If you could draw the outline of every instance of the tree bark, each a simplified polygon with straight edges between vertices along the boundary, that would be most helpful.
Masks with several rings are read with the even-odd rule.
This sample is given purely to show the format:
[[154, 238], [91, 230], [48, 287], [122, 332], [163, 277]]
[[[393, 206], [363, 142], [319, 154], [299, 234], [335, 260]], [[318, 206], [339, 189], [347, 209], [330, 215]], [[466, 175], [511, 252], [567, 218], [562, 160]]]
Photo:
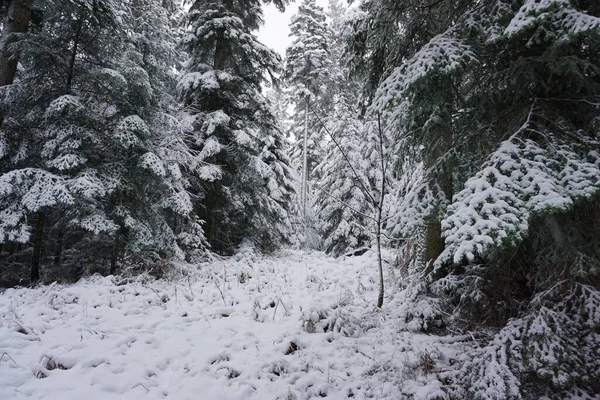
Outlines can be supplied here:
[[31, 268], [31, 282], [34, 283], [40, 279], [40, 264], [42, 243], [45, 220], [45, 212], [39, 212], [38, 217], [35, 234], [34, 241], [34, 245], [32, 261]]
[[376, 237], [378, 260], [380, 286], [377, 307], [381, 308], [383, 304], [385, 290], [382, 259], [381, 248], [382, 215], [385, 198], [386, 180], [386, 164], [384, 158], [384, 137], [381, 125], [381, 118], [379, 114], [378, 115], [379, 152], [381, 173], [382, 177], [379, 201], [377, 205], [377, 226]]
[[3, 22], [2, 34], [0, 36], [0, 86], [4, 86], [12, 84], [16, 75], [18, 62], [18, 57], [16, 57], [10, 52], [9, 48], [17, 39], [15, 34], [24, 33], [27, 31], [31, 17], [31, 13], [33, 5], [33, 0], [10, 0], [5, 18]]
[[[425, 238], [424, 261], [426, 264], [425, 273], [430, 274], [433, 270], [435, 261], [443, 251], [445, 247], [445, 241], [442, 235], [441, 219], [439, 215], [434, 215], [426, 222], [425, 233]], [[437, 144], [430, 152], [429, 157], [430, 162], [427, 169], [434, 168], [444, 154], [444, 152], [450, 150], [453, 144], [453, 139], [451, 119], [451, 114], [450, 114]], [[440, 188], [444, 196], [448, 201], [452, 201], [453, 189], [453, 167], [450, 162], [443, 162], [441, 166], [437, 166], [437, 171], [443, 171], [443, 175], [439, 172], [434, 175], [435, 177], [432, 183]]]
[[55, 252], [54, 259], [54, 263], [55, 265], [59, 265], [61, 261], [64, 237], [64, 233], [62, 228], [61, 227], [58, 233], [58, 234]]
[[73, 46], [70, 59], [66, 85], [67, 85], [67, 91], [70, 92], [73, 78], [74, 76], [74, 70], [77, 53], [80, 39], [83, 27], [84, 22], [84, 18], [83, 14], [81, 14], [78, 21], [74, 39], [73, 40]]
[[306, 96], [305, 101], [305, 122], [303, 142], [303, 162], [301, 196], [303, 219], [305, 226], [306, 224], [306, 215], [307, 193], [308, 171], [307, 155], [308, 137], [308, 124], [309, 102], [309, 98], [310, 97]]
[[118, 229], [115, 233], [115, 239], [113, 251], [111, 257], [111, 261], [109, 274], [111, 275], [115, 275], [116, 274], [117, 262], [119, 252], [120, 244], [121, 233], [121, 229]]

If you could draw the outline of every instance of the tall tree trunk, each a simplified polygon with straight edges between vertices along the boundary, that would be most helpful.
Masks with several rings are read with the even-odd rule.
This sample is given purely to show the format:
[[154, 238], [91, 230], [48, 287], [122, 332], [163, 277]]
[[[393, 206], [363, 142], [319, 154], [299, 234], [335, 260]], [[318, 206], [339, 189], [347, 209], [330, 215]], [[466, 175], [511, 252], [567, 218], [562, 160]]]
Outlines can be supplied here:
[[308, 124], [309, 102], [309, 98], [310, 97], [306, 96], [305, 101], [305, 122], [303, 142], [303, 163], [301, 189], [301, 197], [303, 221], [306, 226], [306, 206], [307, 202], [308, 168], [307, 159], [308, 131]]
[[[452, 128], [451, 123], [448, 121], [445, 125], [444, 131], [435, 147], [430, 154], [430, 164], [426, 167], [431, 168], [435, 168], [439, 171], [443, 171], [443, 175], [439, 172], [435, 173], [435, 178], [433, 184], [439, 186], [444, 196], [448, 201], [452, 201], [453, 187], [453, 181], [452, 177], [453, 171], [453, 167], [449, 162], [445, 162], [440, 166], [434, 166], [439, 162], [445, 151], [450, 149], [453, 141]], [[445, 241], [442, 236], [441, 215], [434, 215], [426, 222], [425, 233], [425, 238], [424, 261], [426, 264], [425, 274], [430, 274], [433, 270], [434, 262], [444, 250], [445, 246]]]
[[31, 13], [33, 5], [33, 0], [9, 0], [7, 11], [3, 24], [3, 28], [0, 37], [0, 86], [5, 86], [13, 83], [16, 74], [18, 62], [18, 58], [13, 56], [9, 49], [10, 45], [16, 41], [15, 34], [26, 32], [28, 28], [31, 17]]
[[379, 291], [377, 307], [381, 308], [383, 304], [385, 290], [382, 258], [381, 245], [382, 225], [383, 221], [382, 217], [385, 198], [386, 182], [386, 173], [387, 175], [384, 149], [384, 137], [381, 125], [381, 118], [378, 113], [378, 124], [379, 146], [380, 165], [382, 177], [379, 200], [378, 204], [376, 205], [377, 209], [377, 222], [376, 238], [379, 273]]
[[34, 240], [34, 245], [32, 261], [31, 268], [31, 283], [38, 281], [40, 277], [40, 269], [41, 251], [43, 239], [43, 235], [45, 220], [45, 213], [39, 211]]
[[111, 257], [111, 261], [109, 274], [111, 275], [115, 275], [116, 274], [117, 262], [119, 252], [121, 235], [121, 229], [118, 229], [115, 233], [115, 239], [113, 251]]
[[60, 228], [58, 234], [55, 252], [54, 259], [54, 263], [55, 265], [59, 265], [61, 261], [64, 237], [64, 232], [62, 228]]
[[73, 78], [74, 76], [74, 70], [77, 53], [83, 27], [84, 21], [84, 17], [82, 12], [79, 17], [77, 24], [77, 27], [73, 41], [73, 48], [72, 48], [68, 71], [67, 72], [67, 81], [66, 83], [67, 87], [67, 91], [70, 92]]

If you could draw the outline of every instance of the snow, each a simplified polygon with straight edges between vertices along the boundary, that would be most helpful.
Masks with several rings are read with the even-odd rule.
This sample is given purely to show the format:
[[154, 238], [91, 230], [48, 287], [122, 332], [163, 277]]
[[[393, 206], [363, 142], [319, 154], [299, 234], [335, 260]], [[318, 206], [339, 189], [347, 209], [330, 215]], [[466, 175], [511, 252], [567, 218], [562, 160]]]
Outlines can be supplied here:
[[[30, 289], [25, 288], [9, 289], [0, 295], [0, 383], [3, 399], [107, 399], [233, 399], [306, 399], [326, 396], [333, 399], [360, 398], [419, 399], [448, 398], [440, 380], [451, 362], [464, 356], [464, 343], [457, 340], [406, 332], [394, 306], [380, 310], [374, 307], [377, 294], [376, 254], [370, 251], [359, 257], [332, 259], [322, 254], [287, 250], [270, 257], [261, 257], [247, 250], [235, 257], [204, 263], [197, 269], [182, 269], [169, 280], [156, 281], [143, 276], [135, 279], [94, 276], [71, 285], [54, 284]], [[402, 302], [395, 284], [388, 283], [387, 302]]]
[[162, 177], [166, 177], [166, 171], [162, 160], [155, 154], [151, 152], [148, 152], [140, 157], [140, 166], [151, 171], [156, 175]]
[[[558, 40], [568, 40], [568, 38], [600, 27], [600, 18], [579, 11], [574, 8], [569, 0], [527, 0], [523, 4], [506, 29], [504, 33], [508, 36], [514, 35], [527, 29], [538, 25], [543, 26], [549, 24], [559, 32]], [[542, 39], [534, 36], [527, 45], [532, 45]]]

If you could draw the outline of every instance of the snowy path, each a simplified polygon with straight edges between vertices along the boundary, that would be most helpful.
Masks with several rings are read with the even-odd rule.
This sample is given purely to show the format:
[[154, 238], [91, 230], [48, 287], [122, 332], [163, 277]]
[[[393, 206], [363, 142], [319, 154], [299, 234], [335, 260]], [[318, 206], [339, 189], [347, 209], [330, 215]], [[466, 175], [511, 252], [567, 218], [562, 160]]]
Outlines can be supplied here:
[[[406, 398], [428, 399], [445, 398], [438, 379], [453, 358], [459, 358], [460, 345], [441, 345], [439, 337], [402, 332], [391, 306], [382, 311], [373, 309], [377, 294], [375, 258], [371, 252], [359, 257], [336, 261], [321, 254], [286, 251], [268, 258], [241, 257], [202, 266], [199, 273], [190, 280], [141, 282], [115, 285], [112, 279], [96, 277], [73, 285], [53, 285], [32, 289], [6, 290], [0, 298], [0, 399], [11, 399], [303, 399], [327, 397], [332, 399], [363, 398], [397, 399]], [[431, 366], [422, 365], [427, 353], [432, 359]], [[387, 302], [395, 294], [391, 290]]]

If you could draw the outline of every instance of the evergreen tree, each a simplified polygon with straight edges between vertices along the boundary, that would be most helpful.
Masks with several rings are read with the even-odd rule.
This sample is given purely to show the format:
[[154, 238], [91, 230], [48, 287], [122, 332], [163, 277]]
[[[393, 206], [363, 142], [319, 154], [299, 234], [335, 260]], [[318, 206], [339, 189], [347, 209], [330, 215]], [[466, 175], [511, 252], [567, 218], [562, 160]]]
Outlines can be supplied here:
[[369, 182], [367, 162], [364, 158], [363, 145], [362, 141], [366, 129], [363, 123], [355, 117], [355, 111], [343, 98], [339, 98], [336, 104], [334, 113], [328, 119], [326, 131], [332, 135], [334, 140], [330, 139], [325, 149], [327, 156], [317, 165], [315, 172], [320, 178], [315, 184], [315, 208], [323, 241], [324, 251], [337, 257], [353, 249], [370, 245], [373, 208], [361, 184], [365, 185]]
[[300, 191], [301, 215], [306, 215], [311, 181], [314, 168], [323, 156], [321, 129], [318, 119], [311, 111], [311, 107], [326, 115], [332, 109], [326, 100], [326, 88], [330, 80], [331, 63], [329, 49], [329, 34], [324, 9], [316, 5], [315, 0], [303, 0], [299, 6], [298, 13], [291, 18], [290, 26], [292, 42], [286, 50], [286, 60], [285, 77], [291, 89], [289, 95], [294, 108], [291, 130], [295, 142], [292, 147], [291, 156], [295, 166], [301, 173], [302, 182]]
[[[451, 119], [458, 109], [456, 89], [448, 78], [448, 74], [469, 59], [469, 50], [445, 36], [439, 36], [452, 26], [472, 2], [464, 0], [436, 1], [378, 1], [364, 0], [347, 23], [350, 31], [346, 42], [346, 54], [352, 75], [359, 76], [363, 83], [362, 102], [372, 115], [389, 112], [384, 118], [391, 131], [398, 132], [394, 140], [397, 154], [396, 175], [412, 175], [414, 164], [423, 163], [423, 182], [419, 191], [429, 196], [420, 203], [434, 203], [432, 207], [425, 207], [419, 216], [420, 222], [414, 234], [419, 236], [420, 265], [427, 264], [430, 272], [434, 261], [444, 249], [444, 243], [441, 234], [441, 222], [444, 208], [451, 199], [453, 191], [454, 153], [446, 151], [453, 146], [456, 130]], [[418, 77], [433, 67], [440, 75], [429, 74], [430, 86], [419, 86]], [[412, 162], [406, 163], [401, 159], [407, 155], [413, 158]], [[425, 99], [417, 105], [411, 99]]]
[[[181, 247], [202, 247], [202, 229], [194, 217], [183, 168], [198, 163], [183, 141], [183, 132], [173, 113], [167, 93], [174, 79], [166, 74], [172, 54], [165, 50], [174, 46], [162, 32], [168, 32], [166, 13], [159, 1], [132, 2], [131, 6], [110, 1], [46, 2], [43, 9], [44, 21], [43, 28], [28, 35], [18, 46], [23, 69], [17, 82], [6, 89], [5, 104], [10, 104], [2, 129], [4, 148], [2, 162], [2, 204], [5, 211], [0, 220], [0, 238], [9, 252], [9, 261], [21, 262], [20, 253], [14, 253], [15, 244], [32, 242], [33, 254], [31, 279], [38, 279], [40, 265], [53, 263], [68, 269], [52, 268], [56, 272], [72, 277], [85, 272], [75, 267], [84, 263], [89, 270], [116, 272], [118, 258], [125, 257], [148, 264], [163, 259], [185, 257]], [[30, 222], [35, 222], [35, 231], [31, 233]]]
[[280, 61], [277, 55], [259, 43], [254, 33], [263, 20], [260, 1], [212, 0], [210, 1], [193, 1], [186, 17], [187, 31], [183, 41], [190, 56], [177, 86], [180, 96], [194, 117], [194, 140], [203, 162], [201, 177], [207, 182], [198, 189], [201, 200], [195, 209], [206, 222], [205, 229], [213, 250], [230, 252], [244, 240], [250, 240], [264, 248], [271, 248], [287, 241], [289, 226], [286, 207], [293, 189], [288, 160], [283, 151], [283, 140], [267, 101], [261, 96], [261, 84], [267, 74], [273, 76], [279, 71]]
[[[594, 393], [594, 387], [585, 371], [598, 370], [596, 362], [588, 357], [588, 348], [598, 345], [597, 335], [590, 333], [600, 326], [600, 320], [592, 314], [597, 310], [600, 256], [597, 251], [598, 194], [600, 187], [597, 138], [600, 11], [592, 2], [503, 0], [485, 2], [461, 11], [447, 29], [430, 39], [381, 82], [371, 105], [371, 112], [383, 112], [387, 121], [398, 129], [398, 162], [405, 171], [418, 171], [410, 190], [405, 192], [403, 216], [421, 219], [417, 226], [430, 227], [425, 216], [431, 212], [444, 218], [438, 230], [446, 240], [429, 276], [437, 293], [447, 295], [448, 305], [454, 307], [456, 322], [502, 326], [517, 316], [464, 367], [468, 397], [481, 399], [530, 398], [563, 398]], [[422, 198], [434, 198], [435, 209], [415, 208]], [[437, 258], [426, 250], [426, 263]], [[452, 144], [440, 153], [439, 143]]]

